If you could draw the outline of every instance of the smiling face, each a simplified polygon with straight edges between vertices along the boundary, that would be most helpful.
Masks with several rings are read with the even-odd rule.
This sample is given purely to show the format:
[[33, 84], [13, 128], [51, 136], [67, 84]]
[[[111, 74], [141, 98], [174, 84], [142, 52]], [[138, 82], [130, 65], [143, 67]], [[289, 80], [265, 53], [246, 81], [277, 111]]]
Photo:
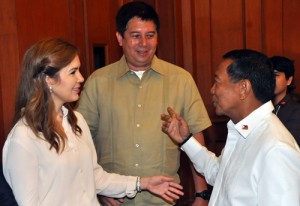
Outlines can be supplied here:
[[153, 21], [144, 21], [139, 18], [135, 17], [129, 21], [127, 25], [127, 29], [124, 33], [124, 38], [117, 32], [116, 36], [119, 43], [119, 45], [123, 47], [123, 51], [126, 58], [127, 63], [130, 69], [138, 71], [146, 70], [150, 68], [152, 60], [155, 54], [158, 42], [157, 37], [158, 36], [157, 32], [156, 27]]
[[72, 60], [70, 64], [63, 68], [58, 72], [58, 78], [53, 78], [47, 77], [46, 80], [47, 83], [49, 88], [52, 87], [52, 91], [51, 96], [53, 100], [56, 107], [60, 108], [64, 103], [77, 101], [79, 98], [80, 88], [81, 84], [84, 80], [79, 70], [80, 66], [80, 61], [78, 55]]
[[241, 101], [240, 85], [238, 82], [236, 83], [231, 82], [230, 76], [228, 75], [227, 70], [228, 66], [233, 62], [231, 59], [226, 59], [221, 62], [221, 63], [218, 68], [216, 72], [215, 71], [214, 83], [211, 89], [212, 98], [215, 109], [217, 115], [225, 115], [233, 119], [236, 115], [237, 114], [239, 109], [239, 105]]

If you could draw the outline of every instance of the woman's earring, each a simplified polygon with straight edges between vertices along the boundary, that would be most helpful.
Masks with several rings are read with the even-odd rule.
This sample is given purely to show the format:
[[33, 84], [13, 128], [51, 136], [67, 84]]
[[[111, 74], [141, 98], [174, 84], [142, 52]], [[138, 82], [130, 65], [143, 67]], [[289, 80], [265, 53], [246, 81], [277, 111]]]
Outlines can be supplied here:
[[49, 92], [52, 93], [53, 93], [53, 90], [51, 86], [49, 88]]

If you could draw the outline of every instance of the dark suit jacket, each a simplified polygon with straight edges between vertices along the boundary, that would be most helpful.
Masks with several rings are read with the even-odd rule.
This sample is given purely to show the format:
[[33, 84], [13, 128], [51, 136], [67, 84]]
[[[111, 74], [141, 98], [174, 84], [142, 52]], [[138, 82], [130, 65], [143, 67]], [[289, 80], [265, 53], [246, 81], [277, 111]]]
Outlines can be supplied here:
[[18, 206], [13, 194], [13, 193], [10, 187], [6, 181], [3, 175], [2, 164], [1, 162], [0, 181], [0, 205], [3, 206]]
[[285, 126], [295, 138], [299, 146], [300, 146], [300, 103], [293, 100], [292, 96], [288, 94], [284, 98], [284, 99], [279, 102], [275, 107], [275, 115], [277, 111], [277, 115], [279, 119], [280, 119]]

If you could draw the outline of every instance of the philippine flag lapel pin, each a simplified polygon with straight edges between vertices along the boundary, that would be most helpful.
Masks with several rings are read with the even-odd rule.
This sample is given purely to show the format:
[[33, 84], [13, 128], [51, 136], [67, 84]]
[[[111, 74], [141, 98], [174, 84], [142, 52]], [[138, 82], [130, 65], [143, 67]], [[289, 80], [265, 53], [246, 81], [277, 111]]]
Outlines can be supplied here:
[[248, 130], [248, 125], [242, 125], [242, 129], [244, 130]]

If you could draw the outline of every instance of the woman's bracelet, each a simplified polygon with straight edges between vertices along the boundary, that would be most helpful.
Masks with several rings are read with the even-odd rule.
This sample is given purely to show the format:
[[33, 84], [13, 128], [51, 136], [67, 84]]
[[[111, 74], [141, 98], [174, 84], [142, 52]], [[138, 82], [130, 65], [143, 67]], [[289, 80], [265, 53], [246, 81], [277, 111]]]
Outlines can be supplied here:
[[136, 188], [137, 192], [141, 192], [141, 179], [139, 175], [137, 178], [136, 184]]

